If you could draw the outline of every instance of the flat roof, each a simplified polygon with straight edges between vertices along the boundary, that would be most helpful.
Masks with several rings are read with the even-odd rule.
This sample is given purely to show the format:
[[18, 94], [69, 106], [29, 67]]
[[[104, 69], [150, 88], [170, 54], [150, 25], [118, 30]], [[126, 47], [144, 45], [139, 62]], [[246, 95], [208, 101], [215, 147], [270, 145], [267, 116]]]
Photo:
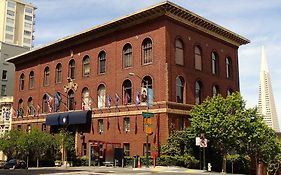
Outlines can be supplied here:
[[144, 9], [126, 16], [117, 19], [101, 25], [96, 26], [87, 30], [62, 38], [51, 43], [45, 45], [41, 47], [35, 48], [29, 51], [24, 53], [8, 59], [7, 61], [11, 62], [15, 64], [21, 64], [25, 62], [57, 51], [66, 48], [103, 36], [107, 34], [133, 26], [157, 18], [161, 16], [166, 16], [170, 18], [192, 27], [198, 30], [208, 34], [224, 41], [238, 47], [241, 45], [248, 44], [250, 40], [231, 31], [194, 13], [169, 1], [164, 1], [160, 3]]

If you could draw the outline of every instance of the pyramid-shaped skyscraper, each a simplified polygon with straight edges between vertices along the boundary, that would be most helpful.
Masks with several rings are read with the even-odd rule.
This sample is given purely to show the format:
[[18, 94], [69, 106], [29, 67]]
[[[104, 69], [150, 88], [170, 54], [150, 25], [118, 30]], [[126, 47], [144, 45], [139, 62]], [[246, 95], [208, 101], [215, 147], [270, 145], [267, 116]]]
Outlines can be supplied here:
[[262, 57], [261, 66], [260, 77], [259, 94], [258, 109], [259, 113], [263, 115], [264, 116], [264, 120], [268, 125], [270, 127], [276, 131], [274, 132], [278, 132], [280, 131], [278, 122], [278, 118], [275, 106], [274, 98], [272, 89], [270, 76], [267, 64], [265, 49], [266, 48], [262, 47]]

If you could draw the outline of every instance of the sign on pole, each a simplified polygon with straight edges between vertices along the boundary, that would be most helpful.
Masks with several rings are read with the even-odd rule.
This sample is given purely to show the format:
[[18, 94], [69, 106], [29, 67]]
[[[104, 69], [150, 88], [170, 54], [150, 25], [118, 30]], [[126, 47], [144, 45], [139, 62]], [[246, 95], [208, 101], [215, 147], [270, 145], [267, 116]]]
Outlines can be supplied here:
[[206, 148], [207, 146], [207, 139], [206, 138], [202, 138], [201, 140], [200, 138], [200, 147]]

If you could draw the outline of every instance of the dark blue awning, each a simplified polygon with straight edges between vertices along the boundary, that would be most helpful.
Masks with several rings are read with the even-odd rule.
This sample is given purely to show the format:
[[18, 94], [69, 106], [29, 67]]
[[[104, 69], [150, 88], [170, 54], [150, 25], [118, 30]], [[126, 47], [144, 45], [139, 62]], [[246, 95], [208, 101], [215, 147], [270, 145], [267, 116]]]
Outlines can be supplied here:
[[45, 120], [46, 125], [55, 126], [55, 125], [59, 125], [60, 120], [59, 122], [60, 119], [58, 114], [51, 114], [47, 116], [46, 121]]
[[89, 111], [83, 111], [67, 112], [61, 113], [49, 114], [46, 118], [46, 125], [54, 126], [61, 125], [71, 125], [82, 124], [86, 124], [91, 122], [91, 119], [92, 111], [88, 110]]

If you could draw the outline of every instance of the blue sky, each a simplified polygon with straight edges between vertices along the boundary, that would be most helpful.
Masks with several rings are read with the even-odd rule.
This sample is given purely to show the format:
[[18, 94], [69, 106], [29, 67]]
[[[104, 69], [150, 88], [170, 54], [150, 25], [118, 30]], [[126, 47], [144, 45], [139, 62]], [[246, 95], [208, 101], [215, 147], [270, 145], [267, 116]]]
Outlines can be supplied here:
[[[242, 96], [247, 102], [247, 107], [252, 107], [257, 105], [258, 97], [259, 78], [261, 58], [261, 46], [264, 45], [266, 49], [268, 65], [271, 77], [273, 91], [278, 115], [281, 116], [281, 83], [280, 79], [281, 71], [280, 67], [281, 63], [281, 31], [280, 33], [281, 25], [280, 21], [281, 17], [281, 1], [277, 0], [273, 0], [269, 2], [264, 0], [237, 0], [233, 1], [225, 0], [170, 0], [173, 2], [193, 12], [218, 24], [251, 40], [250, 44], [240, 47], [239, 52], [240, 86]], [[160, 0], [78, 0], [25, 0], [32, 3], [37, 7], [36, 14], [35, 37], [35, 47], [41, 46], [54, 41], [60, 38], [85, 30], [94, 26], [99, 25], [129, 14], [160, 2]], [[280, 124], [281, 118], [278, 118]]]

